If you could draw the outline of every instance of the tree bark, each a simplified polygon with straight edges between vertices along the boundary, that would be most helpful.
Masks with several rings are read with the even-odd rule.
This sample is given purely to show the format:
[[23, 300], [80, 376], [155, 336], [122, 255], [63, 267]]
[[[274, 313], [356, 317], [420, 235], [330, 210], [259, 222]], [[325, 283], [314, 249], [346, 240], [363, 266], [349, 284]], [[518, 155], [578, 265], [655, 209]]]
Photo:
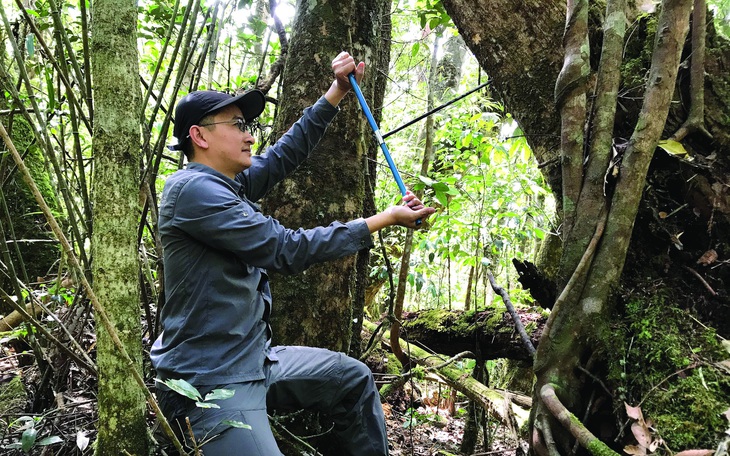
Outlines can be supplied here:
[[[92, 64], [94, 75], [94, 100], [95, 112], [92, 148], [95, 163], [93, 194], [94, 210], [92, 246], [94, 286], [138, 372], [142, 372], [142, 357], [137, 237], [139, 202], [140, 129], [138, 116], [141, 100], [137, 48], [137, 9], [134, 0], [103, 0], [93, 3]], [[97, 362], [99, 371], [98, 388], [99, 425], [96, 454], [149, 454], [149, 442], [147, 435], [145, 398], [139, 385], [129, 379], [129, 366], [120, 355], [104, 325], [98, 324]]]
[[[462, 352], [480, 350], [484, 360], [504, 358], [514, 360], [531, 362], [532, 357], [521, 341], [515, 329], [514, 322], [506, 310], [493, 309], [477, 312], [448, 311], [437, 309], [404, 314], [403, 326], [409, 338], [438, 353], [448, 356], [453, 356]], [[534, 346], [538, 342], [547, 318], [543, 314], [520, 311], [519, 315]]]
[[[654, 292], [673, 299], [706, 302], [707, 281], [688, 284], [674, 268], [693, 265], [709, 247], [726, 247], [730, 210], [728, 191], [722, 190], [730, 161], [727, 111], [730, 101], [725, 90], [730, 78], [721, 68], [730, 62], [725, 40], [707, 32], [705, 122], [714, 142], [700, 133], [688, 135], [683, 143], [702, 164], [697, 166], [655, 150], [658, 141], [676, 132], [684, 120], [687, 79], [676, 84], [683, 48], [685, 57], [696, 50], [685, 49], [690, 0], [666, 0], [649, 21], [657, 30], [654, 44], [635, 33], [625, 39], [626, 23], [635, 23], [636, 15], [619, 1], [608, 2], [605, 14], [589, 12], [589, 24], [598, 24], [576, 34], [574, 28], [586, 19], [569, 5], [564, 51], [558, 45], [564, 8], [562, 2], [547, 0], [518, 6], [497, 0], [444, 0], [444, 4], [465, 40], [493, 81], [493, 88], [522, 127], [556, 195], [561, 195], [564, 214], [563, 250], [559, 274], [551, 274], [560, 296], [541, 337], [535, 364], [537, 378], [534, 449], [569, 451], [570, 437], [545, 408], [538, 392], [543, 385], [556, 382], [559, 399], [572, 413], [583, 417], [591, 391], [603, 394], [590, 377], [578, 372], [604, 356], [611, 326], [620, 316], [614, 297], [621, 284], [631, 291], [647, 283], [661, 283]], [[712, 303], [698, 309], [725, 337], [730, 330], [728, 298], [711, 294]], [[563, 107], [562, 154], [571, 160], [556, 161], [557, 110]], [[556, 104], [550, 97], [552, 88], [544, 79], [555, 82], [564, 52], [566, 65], [556, 88]], [[710, 276], [717, 286], [725, 286], [730, 278], [726, 272]], [[667, 222], [664, 207], [688, 209]], [[584, 105], [580, 97], [595, 84], [595, 92]], [[605, 235], [599, 223], [605, 213]], [[579, 88], [587, 74], [590, 85]], [[554, 271], [555, 264], [538, 265]]]
[[[389, 40], [382, 35], [383, 22], [389, 13], [389, 2], [378, 0], [338, 2], [335, 9], [334, 4], [300, 0], [294, 22], [289, 54], [284, 72], [279, 113], [274, 127], [276, 135], [281, 135], [301, 114], [302, 110], [316, 101], [328, 88], [333, 78], [329, 63], [341, 50], [346, 50], [368, 65], [361, 89], [376, 114], [383, 101], [374, 97], [375, 74], [386, 68], [380, 55], [389, 53]], [[335, 220], [348, 221], [362, 216], [365, 199], [365, 180], [371, 133], [354, 97], [348, 96], [340, 105], [341, 111], [316, 149], [303, 166], [292, 176], [271, 192], [264, 202], [264, 210], [291, 228], [326, 225]], [[330, 263], [314, 266], [304, 273], [289, 277], [276, 276], [271, 279], [274, 304], [272, 316], [275, 343], [320, 346], [340, 351], [348, 351], [351, 340], [356, 268], [356, 255]]]
[[[17, 173], [17, 169], [6, 154], [0, 162], [0, 180], [4, 181], [0, 195], [0, 217], [5, 228], [10, 256], [15, 265], [15, 270], [20, 280], [27, 284], [47, 275], [59, 256], [59, 249], [31, 192]], [[48, 204], [55, 210], [59, 209], [58, 203], [43, 155], [34, 137], [30, 124], [20, 115], [14, 116], [0, 116], [0, 120], [8, 126], [11, 137], [23, 156], [25, 162], [32, 174], [33, 178]], [[7, 280], [15, 280], [16, 276], [10, 279], [3, 275], [0, 279], [0, 287], [13, 290], [13, 285]], [[0, 100], [0, 109], [6, 108], [8, 104]], [[0, 303], [0, 311], [10, 311], [4, 305]], [[2, 81], [1, 86], [12, 81]]]
[[527, 134], [527, 139], [538, 161], [551, 165], [543, 168], [554, 191], [560, 195], [560, 168], [557, 163], [550, 161], [558, 156], [560, 140], [560, 126], [553, 95], [555, 81], [560, 71], [562, 59], [559, 46], [563, 32], [565, 13], [565, 3], [557, 0], [536, 0], [525, 2], [511, 2], [507, 0], [443, 0], [444, 6], [453, 20], [465, 42], [490, 77], [492, 89]]

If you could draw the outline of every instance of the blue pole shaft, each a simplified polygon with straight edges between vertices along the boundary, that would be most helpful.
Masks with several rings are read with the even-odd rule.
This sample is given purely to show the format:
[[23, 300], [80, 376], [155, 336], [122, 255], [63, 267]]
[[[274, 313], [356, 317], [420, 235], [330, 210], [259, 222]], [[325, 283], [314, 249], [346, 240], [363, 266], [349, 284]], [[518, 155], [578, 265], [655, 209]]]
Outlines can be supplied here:
[[382, 134], [370, 110], [356, 81], [354, 74], [349, 74], [349, 80], [364, 113], [372, 129], [378, 143], [383, 153], [401, 193], [404, 197], [406, 193], [406, 188], [403, 182], [396, 166], [392, 159], [388, 148], [384, 141]]

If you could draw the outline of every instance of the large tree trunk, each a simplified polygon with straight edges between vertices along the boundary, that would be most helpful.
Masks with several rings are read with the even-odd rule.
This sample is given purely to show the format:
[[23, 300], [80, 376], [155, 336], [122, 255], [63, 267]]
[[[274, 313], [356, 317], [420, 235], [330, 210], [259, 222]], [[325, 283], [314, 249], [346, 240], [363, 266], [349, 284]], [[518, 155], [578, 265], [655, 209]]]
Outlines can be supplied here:
[[[649, 284], [655, 284], [652, 295], [642, 297], [650, 303], [653, 296], [668, 296], [668, 305], [681, 306], [694, 301], [701, 317], [727, 337], [730, 311], [727, 298], [714, 290], [725, 288], [730, 274], [723, 264], [713, 274], [706, 263], [696, 262], [706, 251], [727, 252], [729, 207], [726, 180], [730, 147], [727, 115], [730, 98], [718, 88], [728, 84], [728, 75], [721, 70], [730, 60], [721, 39], [709, 33], [706, 67], [705, 124], [715, 140], [711, 142], [698, 131], [682, 141], [700, 163], [696, 164], [654, 150], [660, 138], [669, 138], [683, 122], [691, 101], [687, 95], [688, 75], [683, 69], [676, 90], [675, 81], [687, 30], [690, 8], [689, 0], [665, 1], [649, 26], [629, 13], [628, 23], [639, 24], [628, 42], [624, 41], [626, 7], [610, 2], [605, 15], [588, 11], [588, 2], [568, 1], [567, 22], [564, 3], [550, 0], [521, 5], [498, 1], [443, 0], [470, 48], [493, 81], [493, 87], [523, 128], [539, 161], [552, 164], [543, 168], [562, 204], [563, 251], [558, 274], [554, 277], [560, 296], [542, 336], [535, 362], [537, 380], [535, 418], [543, 432], [535, 431], [535, 450], [564, 451], [570, 440], [566, 431], [550, 415], [540, 395], [542, 385], [558, 384], [557, 395], [574, 414], [582, 417], [593, 393], [603, 394], [586, 372], [611, 356], [611, 325], [621, 317], [613, 297], [620, 286], [637, 291]], [[620, 153], [614, 169], [608, 169], [612, 150]], [[592, 372], [605, 377], [612, 366]], [[625, 300], [639, 298], [640, 293], [626, 293]], [[562, 128], [560, 161], [556, 154]], [[558, 46], [565, 30], [564, 50]], [[620, 110], [614, 119], [617, 97]], [[542, 267], [558, 270], [555, 264]], [[623, 55], [623, 67], [617, 65]]]
[[[142, 355], [139, 298], [139, 272], [137, 243], [140, 147], [139, 113], [141, 96], [136, 42], [137, 10], [134, 0], [108, 1], [93, 2], [92, 66], [94, 73], [94, 96], [95, 112], [92, 150], [95, 162], [93, 196], [94, 206], [94, 230], [92, 241], [94, 286], [138, 372], [142, 372]], [[145, 399], [139, 385], [129, 379], [129, 366], [121, 356], [103, 325], [98, 323], [97, 361], [99, 373], [98, 397], [99, 427], [96, 454], [147, 454], [149, 443], [147, 436]]]
[[[22, 180], [8, 155], [4, 154], [0, 161], [0, 179], [3, 183], [0, 193], [0, 219], [5, 238], [0, 240], [6, 243], [18, 278], [28, 283], [46, 275], [59, 256], [58, 246], [46, 224], [38, 206], [31, 192]], [[35, 140], [31, 125], [21, 115], [0, 115], [0, 122], [7, 126], [8, 133], [19, 151], [23, 154], [25, 162], [49, 206], [55, 210], [59, 209], [49, 173], [40, 148]], [[14, 289], [15, 285], [8, 282], [17, 278], [4, 275], [0, 278], [0, 289]], [[0, 78], [0, 89], [10, 92], [10, 88], [5, 85], [15, 83], [8, 78]], [[0, 112], [11, 107], [5, 98], [0, 98]], [[0, 49], [0, 65], [6, 65], [6, 48]], [[0, 312], [5, 313], [11, 310], [4, 303], [0, 303]], [[5, 42], [4, 34], [0, 30], [0, 39]]]
[[[539, 162], [545, 163], [555, 158], [558, 153], [560, 127], [553, 100], [555, 81], [560, 70], [562, 58], [559, 47], [562, 35], [565, 15], [565, 3], [557, 0], [522, 2], [513, 2], [506, 0], [443, 0], [444, 6], [458, 28], [462, 37], [492, 81], [491, 87], [497, 97], [501, 99], [528, 136], [528, 141]], [[545, 168], [550, 183], [554, 190], [560, 190], [559, 165]]]
[[[0, 180], [5, 182], [0, 193], [0, 214], [8, 248], [18, 278], [28, 284], [51, 273], [51, 267], [57, 262], [60, 252], [57, 241], [55, 241], [31, 192], [18, 174], [10, 159], [0, 160]], [[9, 133], [19, 151], [23, 154], [25, 162], [49, 206], [57, 211], [59, 207], [42, 152], [36, 143], [29, 123], [20, 116], [0, 116], [1, 121], [10, 128]], [[0, 280], [0, 287], [7, 289], [14, 289], [11, 279], [4, 276]], [[4, 305], [0, 305], [0, 311], [5, 311]], [[5, 103], [0, 103], [1, 109]]]
[[[362, 87], [363, 92], [371, 107], [378, 108], [382, 102], [382, 92], [379, 99], [373, 97], [377, 71], [387, 68], [387, 60], [380, 56], [389, 54], [389, 40], [381, 34], [385, 22], [389, 17], [389, 2], [383, 0], [345, 1], [335, 4], [299, 0], [288, 56], [282, 82], [283, 89], [275, 129], [279, 136], [300, 116], [303, 109], [312, 104], [326, 91], [333, 79], [329, 63], [343, 48], [368, 65]], [[348, 221], [362, 216], [366, 195], [366, 174], [371, 134], [354, 96], [345, 98], [339, 107], [342, 109], [315, 151], [298, 171], [274, 190], [264, 201], [265, 210], [290, 228], [326, 225], [335, 220]], [[331, 263], [317, 265], [302, 274], [290, 277], [275, 276], [272, 280], [274, 342], [280, 344], [299, 344], [324, 347], [348, 352], [352, 334], [353, 302], [356, 272], [356, 255]], [[362, 314], [361, 302], [356, 314]]]

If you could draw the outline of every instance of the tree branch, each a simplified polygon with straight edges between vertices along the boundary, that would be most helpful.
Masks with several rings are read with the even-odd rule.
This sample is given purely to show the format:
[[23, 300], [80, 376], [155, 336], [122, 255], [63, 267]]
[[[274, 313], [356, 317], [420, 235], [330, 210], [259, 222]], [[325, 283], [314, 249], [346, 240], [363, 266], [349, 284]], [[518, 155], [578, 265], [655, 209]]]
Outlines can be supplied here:
[[[590, 242], [579, 263], [554, 305], [544, 329], [541, 338], [541, 342], [537, 347], [548, 347], [549, 343], [541, 343], [545, 338], [549, 338], [555, 321], [560, 314], [560, 310], [576, 286], [583, 287], [587, 273], [604, 230], [607, 223], [608, 211], [604, 205], [601, 210], [595, 232]], [[546, 358], [538, 356], [538, 360]]]
[[554, 387], [550, 384], [544, 384], [540, 391], [540, 396], [545, 406], [562, 425], [577, 439], [580, 444], [590, 452], [593, 456], [620, 456], [615, 452], [591, 433], [579, 420], [578, 418], [565, 408], [556, 395]]
[[561, 123], [561, 130], [563, 225], [566, 233], [571, 232], [575, 215], [575, 210], [582, 186], [582, 169], [585, 137], [584, 132], [586, 117], [586, 85], [590, 71], [588, 51], [588, 0], [568, 0], [566, 23], [563, 41], [565, 52], [563, 67], [557, 79], [555, 87], [555, 104], [560, 109]]
[[488, 272], [488, 277], [493, 290], [501, 296], [514, 322], [516, 328], [525, 347], [530, 354], [530, 355], [534, 357], [536, 350], [525, 330], [525, 329], [512, 303], [506, 290], [502, 287], [498, 286], [492, 274]]
[[704, 82], [705, 60], [706, 20], [706, 0], [694, 0], [694, 7], [692, 15], [692, 34], [691, 38], [692, 46], [692, 50], [690, 72], [690, 110], [687, 118], [680, 128], [674, 134], [671, 139], [675, 141], [680, 141], [688, 134], [697, 131], [703, 134], [709, 138], [713, 136], [706, 130], [704, 122]]
[[269, 5], [270, 13], [274, 21], [274, 25], [280, 42], [280, 54], [276, 61], [272, 64], [269, 75], [261, 82], [256, 87], [265, 94], [270, 90], [276, 80], [282, 73], [285, 65], [289, 47], [288, 40], [284, 27], [280, 19], [275, 14], [275, 9], [277, 5], [277, 0], [270, 0]]

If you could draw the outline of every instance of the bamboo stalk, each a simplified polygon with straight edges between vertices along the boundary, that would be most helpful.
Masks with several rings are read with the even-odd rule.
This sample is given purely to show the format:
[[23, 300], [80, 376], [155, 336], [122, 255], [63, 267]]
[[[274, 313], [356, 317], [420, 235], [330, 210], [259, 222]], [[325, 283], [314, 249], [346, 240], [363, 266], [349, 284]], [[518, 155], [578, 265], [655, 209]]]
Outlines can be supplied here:
[[[92, 130], [91, 124], [88, 118], [84, 116], [83, 111], [79, 102], [76, 98], [70, 83], [66, 75], [68, 71], [61, 68], [58, 60], [54, 58], [54, 54], [48, 47], [41, 33], [36, 26], [34, 21], [28, 13], [21, 0], [16, 0], [16, 3], [22, 14], [45, 54], [44, 59], [48, 61], [56, 70], [67, 91], [67, 95], [69, 99], [69, 103], [77, 108], [80, 116], [90, 133]], [[65, 67], [65, 62], [62, 61]]]
[[[61, 41], [71, 62], [71, 65], [74, 71], [78, 86], [82, 96], [86, 101], [89, 112], [93, 112], [91, 98], [91, 94], [86, 92], [86, 82], [77, 60], [75, 52], [71, 44], [67, 33], [60, 16], [60, 10], [54, 0], [48, 0], [54, 25], [55, 32]], [[90, 67], [86, 67], [87, 72], [90, 71]]]

